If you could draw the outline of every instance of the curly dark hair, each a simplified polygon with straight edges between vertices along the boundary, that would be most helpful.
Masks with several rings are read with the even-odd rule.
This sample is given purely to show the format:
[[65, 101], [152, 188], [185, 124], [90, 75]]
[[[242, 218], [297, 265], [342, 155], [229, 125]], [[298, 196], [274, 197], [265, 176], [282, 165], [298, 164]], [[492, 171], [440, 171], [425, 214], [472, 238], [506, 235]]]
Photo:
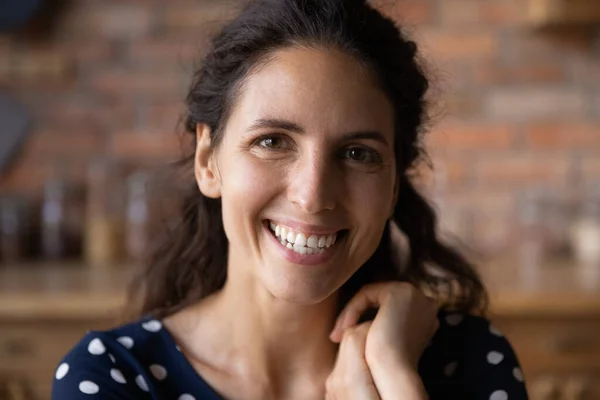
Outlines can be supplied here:
[[[243, 81], [276, 51], [292, 46], [339, 50], [349, 55], [368, 68], [394, 107], [395, 115], [395, 155], [399, 186], [398, 199], [392, 219], [406, 238], [407, 250], [405, 265], [400, 266], [396, 259], [388, 223], [378, 247], [370, 258], [340, 289], [340, 309], [365, 284], [382, 281], [408, 281], [436, 296], [444, 307], [461, 312], [485, 312], [488, 300], [485, 289], [473, 266], [459, 252], [443, 242], [436, 233], [437, 220], [434, 210], [415, 188], [413, 177], [417, 166], [427, 158], [422, 144], [429, 108], [426, 97], [430, 85], [419, 57], [417, 47], [395, 23], [363, 0], [259, 0], [248, 3], [240, 14], [222, 28], [213, 38], [209, 49], [194, 77], [187, 99], [186, 132], [192, 136], [192, 150], [196, 148], [196, 124], [205, 123], [211, 130], [211, 145], [215, 147], [221, 142], [224, 128]], [[220, 199], [207, 198], [199, 190], [195, 180], [189, 178], [175, 223], [165, 227], [146, 264], [130, 288], [130, 316], [151, 315], [164, 317], [221, 289], [226, 280], [228, 244], [223, 225]], [[193, 169], [194, 156], [193, 151], [176, 165], [189, 172]]]

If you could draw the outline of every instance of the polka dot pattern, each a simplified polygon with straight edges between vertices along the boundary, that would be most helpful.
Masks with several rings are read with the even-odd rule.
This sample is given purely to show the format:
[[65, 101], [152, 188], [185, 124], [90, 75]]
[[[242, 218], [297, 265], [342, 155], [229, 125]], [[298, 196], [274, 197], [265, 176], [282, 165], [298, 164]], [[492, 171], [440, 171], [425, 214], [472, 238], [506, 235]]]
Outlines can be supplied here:
[[160, 321], [156, 320], [152, 320], [142, 323], [142, 328], [150, 332], [157, 332], [162, 329], [162, 324]]
[[489, 399], [492, 400], [508, 400], [508, 395], [506, 391], [502, 390], [496, 390], [490, 395]]
[[[92, 398], [102, 398], [107, 393], [122, 394], [122, 398], [141, 398], [144, 392], [156, 398], [167, 398], [181, 400], [196, 400], [202, 398], [216, 398], [208, 383], [203, 381], [187, 360], [172, 336], [159, 320], [147, 319], [102, 333], [92, 332], [60, 362], [55, 372], [53, 396], [57, 398], [85, 398], [87, 394]], [[471, 400], [526, 400], [524, 377], [510, 345], [500, 331], [485, 319], [456, 313], [442, 313], [440, 315], [440, 327], [422, 356], [422, 376], [425, 387], [431, 393], [430, 400], [442, 400], [461, 398], [461, 394], [451, 392], [467, 385], [474, 391]], [[445, 386], [436, 387], [446, 381]]]
[[146, 382], [146, 381], [142, 375], [138, 375], [135, 379], [135, 381], [139, 388], [146, 392], [149, 392], [149, 388]]
[[119, 343], [125, 347], [125, 348], [130, 349], [134, 346], [134, 341], [131, 337], [125, 336], [123, 336], [116, 339]]
[[502, 353], [495, 351], [490, 351], [487, 355], [487, 361], [491, 364], [496, 365], [500, 363], [504, 359], [504, 355]]
[[69, 366], [67, 363], [63, 363], [59, 365], [56, 371], [55, 376], [56, 379], [59, 380], [63, 379], [67, 374], [69, 370]]
[[90, 342], [88, 346], [88, 352], [94, 355], [99, 355], [103, 354], [106, 350], [106, 349], [102, 341], [98, 338], [93, 338]]
[[514, 367], [513, 370], [513, 375], [517, 381], [522, 382], [524, 382], [524, 377], [522, 372], [520, 368], [518, 367]]
[[448, 377], [452, 376], [455, 372], [458, 364], [459, 363], [455, 361], [447, 364], [446, 365], [444, 368], [444, 375]]
[[167, 376], [167, 371], [163, 366], [155, 364], [154, 364], [150, 366], [150, 369], [152, 374], [156, 379], [160, 381], [165, 379]]
[[95, 383], [91, 381], [86, 380], [79, 383], [79, 389], [82, 393], [91, 395], [99, 392], [99, 386]]
[[119, 383], [124, 384], [127, 382], [121, 371], [117, 369], [114, 368], [110, 370], [110, 374], [111, 376], [114, 381]]

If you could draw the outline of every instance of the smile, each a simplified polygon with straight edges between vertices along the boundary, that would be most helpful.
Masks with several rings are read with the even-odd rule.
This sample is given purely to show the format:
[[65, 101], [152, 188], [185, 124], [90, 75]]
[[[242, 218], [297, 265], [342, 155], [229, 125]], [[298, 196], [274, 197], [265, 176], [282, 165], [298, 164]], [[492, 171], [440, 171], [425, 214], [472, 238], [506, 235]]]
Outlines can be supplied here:
[[288, 227], [269, 221], [268, 226], [270, 231], [275, 237], [281, 245], [297, 253], [302, 255], [323, 254], [336, 243], [340, 232], [328, 235], [323, 235], [311, 234], [295, 231]]

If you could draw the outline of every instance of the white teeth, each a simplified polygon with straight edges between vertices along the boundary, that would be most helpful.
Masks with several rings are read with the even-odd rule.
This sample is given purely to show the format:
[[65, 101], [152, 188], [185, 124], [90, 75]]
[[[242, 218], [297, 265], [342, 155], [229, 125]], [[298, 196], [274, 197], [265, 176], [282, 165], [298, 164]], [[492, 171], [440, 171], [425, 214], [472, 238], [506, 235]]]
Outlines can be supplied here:
[[307, 239], [305, 235], [301, 233], [300, 233], [298, 234], [297, 234], [294, 240], [294, 246], [296, 247], [301, 246], [305, 246], [307, 243]]
[[288, 228], [278, 225], [273, 222], [269, 221], [269, 228], [271, 229], [282, 245], [301, 254], [319, 254], [324, 252], [336, 242], [337, 234], [325, 236], [313, 235], [307, 235], [303, 233], [297, 233]]
[[323, 236], [319, 238], [318, 243], [318, 247], [320, 248], [324, 248], [326, 245], [327, 240], [326, 237]]
[[317, 249], [318, 247], [318, 241], [319, 241], [316, 235], [311, 235], [308, 239], [306, 245], [306, 246], [310, 248]]
[[328, 247], [332, 246], [335, 240], [335, 236], [333, 235], [331, 235], [327, 237], [326, 242], [326, 247]]
[[295, 245], [295, 239], [296, 237], [292, 231], [289, 231], [287, 234], [286, 240], [291, 243], [294, 243]]

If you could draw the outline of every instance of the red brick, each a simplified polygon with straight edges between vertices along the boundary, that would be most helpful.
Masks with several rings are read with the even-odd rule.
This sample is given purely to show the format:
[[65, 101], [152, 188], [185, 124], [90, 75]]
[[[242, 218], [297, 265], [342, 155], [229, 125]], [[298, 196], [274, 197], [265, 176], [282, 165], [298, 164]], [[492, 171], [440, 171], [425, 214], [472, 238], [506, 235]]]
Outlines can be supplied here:
[[564, 31], [560, 34], [542, 33], [533, 31], [528, 33], [523, 31], [513, 30], [504, 35], [504, 57], [515, 62], [523, 62], [529, 60], [545, 61], [553, 63], [558, 63], [570, 57], [575, 57], [579, 55], [588, 53], [591, 45], [591, 35], [575, 31]]
[[163, 98], [181, 98], [183, 94], [184, 83], [187, 78], [181, 71], [178, 72], [174, 70], [163, 71], [131, 70], [118, 69], [116, 70], [103, 70], [91, 77], [90, 82], [92, 89], [100, 93], [119, 97], [125, 95], [151, 95], [160, 96]]
[[524, 88], [516, 87], [512, 88], [502, 89], [498, 88], [491, 92], [486, 102], [487, 113], [492, 118], [516, 120], [527, 120], [543, 118], [558, 118], [569, 119], [583, 116], [586, 112], [587, 105], [585, 96], [581, 91], [575, 88], [568, 87], [546, 88]]
[[42, 129], [31, 132], [27, 142], [25, 151], [27, 159], [36, 160], [40, 160], [45, 159], [51, 161], [64, 160], [70, 158], [88, 158], [100, 154], [104, 151], [104, 136], [99, 132], [94, 132], [83, 126], [77, 131], [69, 131]]
[[158, 63], [169, 64], [175, 66], [191, 66], [193, 62], [200, 58], [201, 54], [201, 49], [197, 42], [192, 42], [188, 40], [171, 38], [173, 39], [162, 39], [144, 40], [132, 42], [129, 49], [129, 57], [133, 63], [151, 63], [155, 65]]
[[440, 109], [440, 113], [456, 117], [467, 117], [481, 114], [482, 110], [482, 100], [479, 94], [471, 92], [459, 92], [455, 93], [450, 93], [437, 100], [440, 104], [436, 107]]
[[501, 156], [483, 158], [472, 164], [475, 171], [476, 180], [479, 185], [485, 185], [493, 187], [498, 185], [512, 187], [535, 184], [536, 185], [551, 185], [564, 184], [568, 175], [569, 167], [569, 156], [561, 152], [543, 155], [523, 154], [508, 154]]
[[388, 2], [382, 1], [380, 7], [381, 11], [402, 25], [416, 25], [431, 24], [434, 20], [434, 8], [431, 1], [423, 0], [398, 0], [400, 1]]
[[94, 66], [100, 63], [105, 63], [115, 60], [117, 53], [113, 42], [87, 39], [88, 40], [77, 40], [61, 42], [60, 47], [72, 60], [83, 67]]
[[533, 124], [528, 126], [525, 130], [525, 137], [527, 145], [534, 149], [551, 149], [555, 150], [580, 149], [584, 150], [591, 149], [600, 149], [600, 123], [593, 124], [591, 123], [587, 124], [573, 121], [556, 123], [552, 122]]
[[149, 130], [148, 132], [138, 131], [119, 131], [111, 134], [109, 152], [120, 159], [161, 159], [174, 160], [179, 159], [182, 154], [182, 144], [178, 135], [173, 133], [164, 133]]
[[6, 171], [7, 172], [0, 175], [0, 193], [32, 193], [39, 192], [43, 187], [45, 181], [49, 178], [52, 171], [52, 164], [41, 162], [34, 162], [20, 158]]
[[442, 26], [446, 26], [459, 25], [464, 26], [465, 24], [470, 25], [474, 25], [481, 24], [480, 17], [480, 11], [479, 6], [480, 0], [453, 0], [451, 1], [443, 1], [439, 3]]
[[520, 65], [513, 65], [505, 66], [501, 65], [497, 62], [492, 63], [486, 63], [478, 64], [475, 70], [474, 81], [479, 84], [495, 84], [499, 85], [512, 84], [544, 84], [559, 83], [565, 81], [566, 78], [565, 69], [558, 65], [553, 65], [546, 63], [520, 63]]
[[441, 151], [464, 150], [483, 150], [487, 151], [491, 150], [508, 149], [514, 144], [514, 136], [513, 127], [502, 124], [470, 123], [463, 123], [451, 122], [437, 128], [429, 135], [428, 147], [433, 150], [437, 148]]
[[422, 49], [427, 57], [431, 57], [435, 60], [454, 60], [459, 59], [472, 60], [490, 57], [496, 54], [499, 46], [498, 39], [499, 38], [487, 29], [485, 30], [460, 31], [452, 30], [421, 30], [416, 38], [422, 45]]
[[444, 180], [447, 187], [456, 187], [464, 184], [469, 177], [469, 170], [466, 168], [464, 160], [457, 157], [440, 157], [432, 154], [433, 169], [421, 163], [416, 170], [414, 175], [415, 181], [421, 188], [426, 188], [429, 192], [437, 183], [435, 181]]
[[152, 102], [145, 107], [144, 116], [145, 125], [155, 130], [168, 133], [169, 132], [181, 132], [184, 130], [183, 121], [186, 111], [186, 107], [183, 101], [171, 102]]
[[525, 15], [525, 2], [518, 0], [496, 0], [492, 1], [479, 1], [480, 15], [480, 21], [487, 25], [504, 26], [512, 26], [522, 24]]
[[58, 33], [61, 38], [76, 37], [90, 37], [123, 38], [140, 37], [149, 33], [156, 27], [154, 9], [143, 3], [125, 2], [80, 2], [69, 9], [63, 19]]
[[595, 150], [597, 151], [593, 154], [584, 156], [581, 161], [581, 169], [583, 180], [591, 185], [600, 186], [600, 152], [596, 146]]
[[238, 7], [234, 7], [232, 2], [213, 2], [182, 1], [167, 5], [163, 14], [163, 23], [165, 28], [170, 31], [187, 30], [198, 31], [207, 29], [207, 33], [215, 29], [236, 15]]

